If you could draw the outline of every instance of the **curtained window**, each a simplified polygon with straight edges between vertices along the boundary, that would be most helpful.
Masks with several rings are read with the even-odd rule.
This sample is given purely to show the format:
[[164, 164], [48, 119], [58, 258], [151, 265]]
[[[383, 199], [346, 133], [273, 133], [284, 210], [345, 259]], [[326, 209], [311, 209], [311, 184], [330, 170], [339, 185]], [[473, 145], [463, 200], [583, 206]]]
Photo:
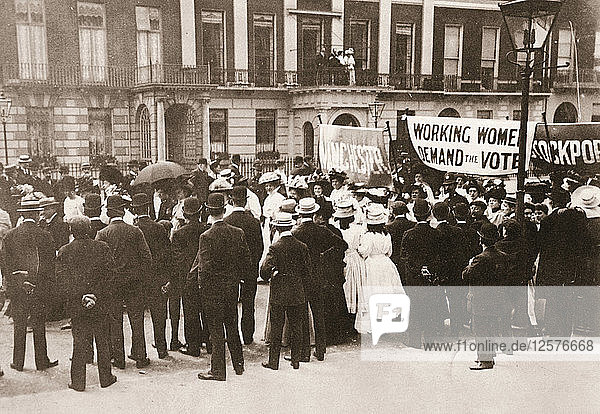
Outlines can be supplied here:
[[209, 109], [209, 123], [210, 137], [211, 153], [227, 153], [227, 109]]
[[52, 155], [52, 144], [50, 132], [51, 129], [50, 116], [51, 109], [47, 108], [31, 107], [27, 107], [27, 114], [28, 148], [28, 151], [31, 156], [42, 157], [47, 157]]
[[88, 108], [88, 114], [89, 124], [88, 128], [89, 146], [89, 156], [100, 155], [112, 155], [112, 132], [111, 119], [109, 110], [94, 108]]
[[15, 0], [15, 18], [18, 50], [19, 72], [21, 79], [30, 79], [45, 80], [47, 77], [47, 58], [46, 35], [44, 9], [44, 5], [43, 0]]
[[104, 4], [78, 2], [77, 6], [79, 31], [80, 51], [80, 59], [82, 74], [82, 80], [85, 82], [101, 82], [105, 80], [106, 62], [106, 34], [105, 15]]
[[272, 109], [256, 109], [256, 153], [266, 151], [275, 151], [276, 111]]
[[152, 67], [152, 65], [159, 65], [162, 63], [161, 50], [161, 32], [160, 13], [158, 9], [149, 7], [144, 7], [136, 6], [136, 13], [137, 37], [137, 60], [139, 76], [141, 80], [157, 80], [156, 66]]
[[354, 48], [355, 67], [358, 69], [368, 69], [370, 65], [370, 61], [369, 57], [370, 53], [370, 32], [369, 27], [371, 23], [367, 20], [350, 20], [350, 42], [349, 47]]
[[210, 66], [211, 83], [222, 83], [225, 78], [224, 74], [225, 64], [225, 52], [224, 21], [224, 13], [220, 11], [213, 11], [201, 10], [202, 36], [203, 64]]
[[444, 64], [444, 75], [452, 75], [460, 77], [461, 75], [462, 38], [462, 26], [447, 25], [445, 28]]

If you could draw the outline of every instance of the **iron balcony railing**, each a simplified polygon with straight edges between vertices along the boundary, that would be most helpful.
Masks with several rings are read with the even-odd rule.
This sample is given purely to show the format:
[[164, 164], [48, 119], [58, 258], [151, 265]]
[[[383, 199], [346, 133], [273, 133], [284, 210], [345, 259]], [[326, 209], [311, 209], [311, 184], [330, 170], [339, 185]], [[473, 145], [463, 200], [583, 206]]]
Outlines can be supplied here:
[[553, 80], [553, 87], [575, 87], [578, 80], [579, 84], [585, 87], [593, 87], [600, 88], [600, 70], [592, 69], [579, 69], [578, 73], [574, 69], [570, 68], [565, 70], [557, 70]]

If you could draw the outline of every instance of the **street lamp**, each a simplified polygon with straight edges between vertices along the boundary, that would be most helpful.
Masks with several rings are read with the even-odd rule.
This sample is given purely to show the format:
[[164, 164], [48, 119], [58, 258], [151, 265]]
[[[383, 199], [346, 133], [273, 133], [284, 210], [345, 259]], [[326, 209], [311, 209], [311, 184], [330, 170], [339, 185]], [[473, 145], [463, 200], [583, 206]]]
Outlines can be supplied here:
[[5, 164], [8, 164], [8, 157], [7, 140], [6, 125], [7, 119], [10, 113], [12, 101], [10, 98], [6, 98], [3, 92], [0, 91], [0, 117], [2, 122], [3, 128], [4, 143], [5, 155]]
[[371, 116], [374, 120], [375, 127], [377, 128], [377, 122], [380, 117], [385, 106], [385, 103], [376, 101], [368, 104]]
[[531, 76], [535, 70], [543, 66], [547, 58], [546, 45], [562, 4], [557, 0], [514, 0], [499, 4], [502, 15], [511, 40], [513, 50], [507, 54], [507, 60], [519, 67], [521, 78], [521, 110], [519, 140], [518, 139], [519, 158], [517, 180], [517, 197], [516, 214], [519, 221], [524, 221], [524, 203], [526, 167], [527, 128], [529, 105], [529, 85]]

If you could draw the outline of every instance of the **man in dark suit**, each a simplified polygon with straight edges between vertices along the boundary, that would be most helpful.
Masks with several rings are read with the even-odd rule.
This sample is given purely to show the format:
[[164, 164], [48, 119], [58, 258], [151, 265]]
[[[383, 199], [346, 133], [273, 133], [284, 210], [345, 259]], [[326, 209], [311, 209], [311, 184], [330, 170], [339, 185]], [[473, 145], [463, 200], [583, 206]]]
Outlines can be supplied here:
[[98, 358], [98, 369], [101, 387], [105, 388], [116, 382], [117, 378], [111, 373], [109, 317], [109, 303], [114, 276], [113, 272], [114, 260], [108, 244], [90, 239], [91, 223], [88, 217], [76, 216], [70, 220], [70, 231], [75, 240], [59, 249], [57, 259], [57, 273], [61, 279], [65, 280], [67, 288], [67, 312], [71, 319], [73, 342], [73, 350], [71, 366], [71, 382], [68, 387], [77, 391], [84, 391], [86, 384], [86, 364], [95, 339]]
[[[333, 247], [345, 251], [348, 247], [347, 243], [338, 237], [325, 227], [317, 225], [313, 220], [313, 215], [320, 208], [313, 198], [302, 198], [295, 210], [300, 214], [300, 223], [292, 232], [297, 239], [308, 246], [313, 270], [305, 275], [303, 283], [307, 302], [310, 306], [313, 316], [315, 335], [315, 350], [314, 355], [319, 361], [323, 361], [326, 350], [326, 332], [324, 302], [325, 277], [323, 270], [322, 254]], [[303, 318], [301, 362], [310, 362], [310, 341], [308, 319], [308, 309], [306, 309]]]
[[[465, 257], [468, 255], [464, 240], [462, 230], [456, 226], [450, 225], [448, 221], [450, 217], [450, 208], [446, 202], [436, 203], [433, 208], [433, 214], [438, 222], [437, 230], [440, 235], [440, 249], [439, 253], [440, 261], [444, 266], [440, 266], [439, 275], [440, 284], [445, 286], [446, 296], [448, 299], [451, 334], [454, 336], [458, 335], [460, 330], [464, 324], [464, 307], [465, 303], [463, 294], [466, 294], [462, 285], [462, 270], [464, 269]], [[442, 301], [443, 309], [448, 308]]]
[[426, 342], [438, 333], [441, 327], [440, 310], [442, 300], [440, 288], [433, 288], [439, 285], [440, 255], [441, 246], [440, 233], [429, 225], [428, 219], [431, 211], [429, 203], [423, 199], [415, 199], [413, 213], [418, 222], [415, 226], [405, 232], [402, 243], [402, 255], [407, 265], [406, 278], [403, 283], [411, 300], [411, 319], [408, 330], [409, 346], [417, 348], [422, 347], [421, 336]]
[[111, 302], [111, 354], [114, 366], [121, 369], [125, 369], [125, 358], [123, 328], [123, 302], [126, 306], [132, 333], [132, 350], [130, 358], [136, 360], [136, 367], [141, 368], [148, 366], [150, 362], [147, 356], [144, 332], [144, 289], [147, 276], [151, 270], [152, 258], [150, 250], [142, 232], [139, 228], [125, 223], [123, 219], [125, 212], [126, 201], [120, 195], [110, 195], [107, 200], [107, 213], [110, 219], [110, 224], [105, 228], [97, 233], [96, 240], [107, 242], [113, 253], [115, 261], [115, 287]]
[[69, 236], [70, 236], [68, 224], [63, 221], [63, 217], [59, 213], [59, 202], [53, 197], [40, 199], [40, 206], [44, 210], [41, 214], [40, 225], [51, 233], [53, 237], [55, 250], [58, 251], [63, 246], [69, 243]]
[[179, 284], [182, 292], [184, 319], [184, 329], [186, 345], [178, 351], [184, 354], [199, 357], [202, 344], [206, 344], [206, 349], [209, 354], [213, 351], [210, 343], [206, 320], [202, 310], [197, 274], [191, 272], [192, 266], [197, 255], [200, 235], [211, 227], [205, 223], [199, 222], [202, 209], [199, 200], [194, 197], [184, 199], [183, 214], [186, 222], [184, 226], [174, 232], [172, 240], [173, 266], [171, 284]]
[[507, 268], [507, 256], [495, 248], [494, 244], [498, 238], [497, 228], [492, 223], [483, 223], [479, 231], [483, 252], [475, 257], [463, 272], [462, 276], [470, 285], [473, 296], [472, 300], [473, 328], [479, 340], [476, 365], [470, 367], [471, 370], [478, 370], [493, 369], [495, 352], [489, 349], [489, 339], [499, 336], [500, 331], [499, 320], [502, 314], [502, 310], [505, 306], [505, 300], [502, 287], [506, 282]]
[[403, 201], [394, 201], [391, 207], [392, 214], [394, 218], [392, 222], [388, 223], [386, 227], [392, 239], [392, 253], [390, 258], [395, 264], [402, 279], [405, 280], [405, 271], [406, 266], [402, 258], [402, 251], [401, 247], [404, 234], [406, 231], [414, 227], [415, 222], [411, 221], [406, 218], [406, 214], [408, 214], [408, 209], [406, 205]]
[[293, 223], [292, 214], [281, 212], [276, 213], [274, 223], [280, 233], [280, 239], [269, 247], [269, 251], [260, 270], [261, 278], [267, 281], [271, 279], [269, 299], [270, 306], [271, 338], [268, 362], [261, 365], [266, 368], [277, 370], [279, 366], [281, 343], [284, 324], [287, 315], [291, 336], [290, 340], [291, 356], [291, 364], [294, 369], [298, 369], [301, 355], [301, 335], [302, 315], [306, 302], [303, 285], [303, 281], [311, 272], [310, 254], [306, 245], [295, 238], [291, 231]]
[[481, 247], [479, 241], [479, 236], [477, 232], [469, 223], [470, 213], [469, 206], [465, 203], [458, 203], [453, 209], [455, 220], [456, 218], [456, 226], [462, 230], [467, 252], [467, 256], [465, 258], [466, 262], [463, 264], [466, 266], [470, 258], [474, 257], [481, 252]]
[[101, 230], [107, 226], [103, 223], [100, 218], [101, 210], [102, 206], [101, 197], [99, 194], [88, 194], [85, 196], [84, 207], [84, 214], [90, 218], [91, 224], [91, 231], [90, 236], [93, 240], [96, 236], [97, 232]]
[[245, 206], [247, 202], [247, 187], [237, 186], [232, 189], [231, 197], [234, 204], [234, 208], [229, 216], [225, 217], [224, 221], [229, 224], [243, 230], [250, 253], [251, 262], [253, 267], [249, 273], [248, 271], [249, 278], [242, 279], [240, 290], [240, 299], [242, 307], [241, 328], [244, 344], [248, 345], [252, 343], [255, 329], [255, 299], [257, 287], [257, 282], [259, 262], [262, 256], [264, 246], [263, 241], [260, 223], [249, 211], [245, 210]]
[[18, 211], [24, 219], [21, 225], [8, 231], [5, 238], [2, 250], [2, 273], [6, 282], [8, 296], [11, 300], [12, 314], [14, 326], [13, 361], [10, 366], [17, 371], [22, 371], [25, 357], [26, 337], [28, 319], [33, 331], [36, 369], [41, 370], [56, 366], [59, 361], [50, 361], [47, 355], [47, 348], [45, 328], [46, 316], [46, 296], [55, 272], [54, 266], [55, 254], [54, 245], [51, 234], [37, 225], [37, 219], [41, 210], [38, 200], [22, 200]]
[[[456, 178], [452, 173], [447, 173], [444, 177], [444, 181], [442, 182], [442, 186], [444, 190], [445, 196], [444, 200], [449, 207], [451, 211], [459, 203], [463, 203], [468, 204], [467, 199], [456, 192], [457, 183], [456, 182]], [[454, 218], [450, 213], [449, 218], [450, 224], [454, 224]]]
[[198, 279], [201, 299], [207, 320], [212, 344], [211, 369], [209, 373], [199, 373], [198, 378], [204, 380], [213, 380], [226, 381], [225, 352], [225, 330], [227, 335], [227, 343], [236, 375], [242, 375], [244, 370], [244, 364], [241, 341], [239, 336], [237, 303], [240, 280], [251, 277], [252, 267], [249, 250], [242, 230], [228, 224], [223, 221], [225, 202], [224, 195], [220, 193], [211, 193], [208, 198], [206, 206], [213, 224], [210, 229], [200, 235], [198, 254], [192, 270], [198, 269]]
[[161, 187], [156, 189], [154, 193], [152, 202], [150, 205], [150, 216], [153, 220], [157, 221], [164, 220], [171, 221], [173, 208], [176, 203], [169, 193], [166, 188]]
[[208, 191], [209, 186], [213, 180], [208, 174], [208, 163], [206, 158], [199, 158], [197, 165], [197, 170], [194, 171], [190, 180], [193, 186], [193, 193], [195, 196], [202, 204], [206, 202], [208, 196], [209, 190]]
[[[132, 202], [133, 213], [137, 216], [135, 224], [142, 232], [152, 255], [152, 264], [150, 272], [145, 278], [146, 285], [144, 294], [151, 313], [155, 345], [160, 359], [165, 359], [168, 355], [165, 336], [167, 309], [167, 284], [170, 280], [170, 261], [171, 257], [169, 237], [164, 227], [150, 218], [149, 213], [150, 198], [144, 192], [133, 195]], [[171, 350], [176, 350], [174, 341], [171, 340]], [[178, 344], [176, 331], [172, 335]]]

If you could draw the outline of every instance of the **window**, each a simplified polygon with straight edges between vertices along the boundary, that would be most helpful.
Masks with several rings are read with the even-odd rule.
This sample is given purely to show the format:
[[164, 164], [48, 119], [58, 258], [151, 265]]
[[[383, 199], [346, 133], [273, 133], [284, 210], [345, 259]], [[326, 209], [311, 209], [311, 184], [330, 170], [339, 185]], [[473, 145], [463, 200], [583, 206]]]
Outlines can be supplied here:
[[100, 155], [112, 155], [112, 130], [110, 112], [104, 109], [90, 108], [89, 107], [88, 112], [89, 125], [88, 129], [89, 145], [89, 156]]
[[413, 71], [413, 51], [414, 47], [413, 40], [413, 24], [404, 24], [398, 23], [396, 26], [396, 30], [395, 34], [396, 38], [395, 47], [395, 72], [398, 77], [398, 82], [405, 87], [410, 87], [410, 76]]
[[354, 48], [355, 66], [358, 69], [368, 69], [370, 65], [370, 61], [369, 57], [370, 53], [370, 22], [367, 20], [350, 20], [350, 42], [349, 47]]
[[82, 80], [85, 82], [100, 82], [105, 80], [106, 52], [106, 37], [105, 14], [104, 5], [102, 4], [77, 2], [79, 32], [80, 52], [80, 58], [82, 74]]
[[186, 119], [186, 128], [184, 136], [183, 145], [183, 155], [184, 159], [188, 161], [192, 161], [196, 159], [196, 120], [194, 111], [191, 107], [187, 106]]
[[210, 66], [211, 83], [223, 83], [224, 79], [225, 59], [224, 13], [220, 11], [211, 11], [201, 10], [202, 32], [203, 64]]
[[46, 36], [44, 9], [43, 0], [15, 0], [15, 14], [17, 41], [19, 69], [19, 74], [22, 79], [39, 79], [44, 80], [47, 76], [47, 59]]
[[521, 119], [521, 110], [513, 110], [512, 115], [512, 119], [520, 121]]
[[149, 109], [145, 106], [143, 106], [139, 114], [140, 147], [141, 159], [146, 160], [151, 160], [151, 140], [150, 117]]
[[264, 109], [260, 110], [256, 110], [256, 152], [271, 151], [275, 151], [275, 131], [276, 111], [269, 109]]
[[[567, 29], [559, 30], [558, 49], [558, 56], [557, 65], [563, 65], [567, 63], [572, 64], [572, 40], [571, 31]], [[560, 68], [559, 70], [570, 70], [570, 65], [569, 68]]]
[[493, 118], [492, 114], [492, 110], [477, 110], [477, 118], [480, 119], [491, 119]]
[[316, 57], [323, 45], [323, 20], [316, 18], [303, 18], [301, 22], [301, 33], [302, 37], [301, 48], [301, 68], [306, 71], [305, 76], [315, 71], [316, 65]]
[[209, 129], [211, 150], [211, 154], [223, 153], [227, 153], [227, 109], [209, 109]]
[[494, 80], [497, 76], [498, 70], [498, 53], [497, 46], [498, 42], [499, 28], [485, 27], [482, 30], [482, 43], [481, 66], [481, 86], [485, 89], [490, 90], [494, 89]]
[[275, 56], [274, 15], [255, 14], [253, 18], [254, 40], [254, 81], [257, 86], [273, 86], [273, 72], [275, 68]]
[[28, 151], [32, 156], [45, 157], [52, 155], [52, 142], [50, 136], [50, 112], [48, 108], [27, 107], [27, 128], [29, 141], [28, 144]]
[[156, 71], [149, 66], [153, 65], [159, 65], [162, 63], [161, 52], [161, 37], [160, 32], [161, 28], [160, 19], [160, 13], [158, 9], [154, 8], [137, 6], [136, 11], [137, 37], [137, 62], [139, 70], [139, 77], [143, 80], [152, 80], [156, 75]]
[[462, 39], [462, 26], [447, 26], [445, 28], [444, 60], [444, 75], [451, 75], [459, 77], [461, 76]]

